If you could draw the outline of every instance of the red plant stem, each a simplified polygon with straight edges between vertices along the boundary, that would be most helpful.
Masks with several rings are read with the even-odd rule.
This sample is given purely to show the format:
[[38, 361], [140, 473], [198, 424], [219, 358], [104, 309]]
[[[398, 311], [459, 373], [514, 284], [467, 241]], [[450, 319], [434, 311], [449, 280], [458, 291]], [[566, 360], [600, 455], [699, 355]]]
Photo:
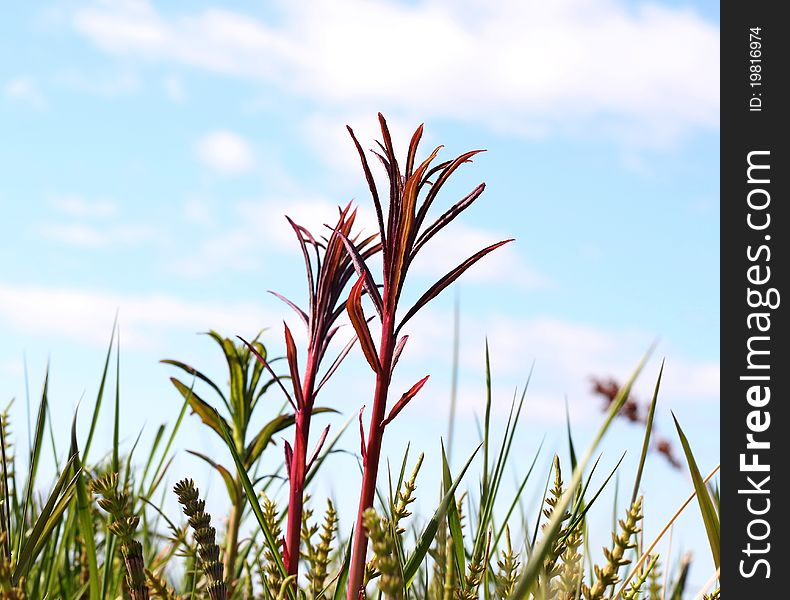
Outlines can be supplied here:
[[306, 472], [307, 450], [314, 397], [314, 389], [318, 363], [312, 343], [311, 345], [302, 385], [303, 405], [296, 410], [294, 448], [290, 467], [288, 516], [285, 541], [287, 553], [284, 557], [288, 575], [298, 575], [300, 555], [301, 527]]
[[393, 352], [395, 345], [394, 320], [391, 314], [385, 312], [382, 319], [382, 334], [379, 355], [380, 369], [377, 375], [373, 406], [363, 465], [363, 477], [350, 566], [347, 600], [359, 600], [363, 591], [363, 582], [367, 552], [368, 538], [364, 530], [363, 517], [364, 511], [373, 506], [374, 501], [384, 428], [384, 422], [391, 376]]

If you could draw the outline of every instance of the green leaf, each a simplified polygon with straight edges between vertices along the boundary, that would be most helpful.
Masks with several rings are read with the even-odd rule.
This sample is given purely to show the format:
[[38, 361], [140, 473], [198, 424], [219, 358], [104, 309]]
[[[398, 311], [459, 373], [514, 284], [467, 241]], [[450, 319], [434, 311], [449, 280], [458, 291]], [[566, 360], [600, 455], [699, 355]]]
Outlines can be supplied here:
[[718, 570], [720, 567], [720, 521], [708, 489], [698, 468], [689, 443], [677, 419], [673, 413], [673, 419], [683, 448], [691, 475], [705, 526], [714, 563]]
[[76, 478], [78, 527], [85, 547], [85, 551], [88, 561], [90, 600], [98, 600], [100, 591], [98, 564], [95, 541], [96, 533], [94, 529], [91, 508], [91, 503], [85, 480], [85, 475], [82, 471], [77, 441], [77, 413], [75, 412], [71, 434], [71, 451]]
[[27, 575], [35, 560], [47, 541], [49, 534], [61, 518], [73, 495], [76, 483], [82, 471], [78, 470], [70, 480], [69, 474], [74, 464], [74, 457], [72, 457], [65, 466], [48, 498], [37, 517], [32, 529], [25, 535], [20, 535], [22, 542], [17, 558], [17, 563], [14, 569], [12, 578], [15, 583]]
[[[33, 490], [35, 486], [36, 475], [41, 452], [43, 445], [43, 440], [42, 438], [45, 426], [48, 400], [48, 390], [49, 370], [47, 366], [44, 383], [43, 390], [38, 412], [33, 443], [30, 449], [30, 456], [29, 471], [25, 489], [25, 499], [22, 508], [21, 518], [18, 522], [20, 527], [24, 527], [31, 507]], [[23, 531], [18, 531], [17, 562], [19, 562], [22, 552], [22, 547], [26, 537]]]
[[[466, 573], [465, 560], [465, 550], [463, 532], [456, 502], [454, 494], [447, 508], [447, 519], [449, 530], [454, 542], [453, 547], [457, 572], [461, 578]], [[452, 478], [443, 443], [442, 444], [442, 458], [443, 480], [444, 490], [449, 490], [452, 485]]]
[[590, 445], [574, 471], [565, 491], [555, 506], [551, 517], [545, 526], [541, 540], [535, 545], [510, 597], [511, 600], [520, 600], [528, 597], [533, 590], [539, 575], [543, 568], [545, 557], [554, 544], [562, 526], [564, 514], [571, 503], [584, 474], [587, 465], [591, 459], [597, 447], [629, 396], [632, 386], [647, 360], [653, 348], [643, 358], [627, 382], [620, 390], [610, 405], [609, 410], [604, 421]]
[[228, 410], [230, 410], [226, 397], [218, 386], [209, 378], [193, 367], [177, 360], [169, 359], [162, 359], [161, 363], [175, 366], [181, 369], [187, 373], [201, 380], [209, 385], [220, 397]]
[[221, 437], [223, 436], [222, 425], [229, 427], [224, 418], [214, 409], [209, 404], [204, 401], [188, 387], [176, 378], [172, 377], [169, 379], [188, 403], [194, 414], [198, 415], [202, 421], [217, 433]]
[[[277, 433], [295, 424], [295, 416], [292, 414], [281, 414], [265, 424], [248, 445], [243, 454], [245, 467], [249, 469], [253, 466], [263, 451], [272, 441], [273, 436]], [[312, 414], [327, 413], [338, 413], [336, 410], [324, 407], [317, 407], [312, 410]]]
[[526, 484], [529, 479], [536, 464], [544, 443], [545, 441], [545, 436], [539, 446], [533, 458], [529, 468], [526, 474], [522, 480], [512, 500], [508, 510], [504, 517], [502, 524], [498, 530], [493, 542], [493, 548], [498, 548], [499, 541], [506, 528], [512, 514], [521, 497]]
[[187, 450], [187, 452], [203, 460], [213, 467], [221, 476], [226, 486], [232, 506], [238, 506], [238, 500], [236, 492], [235, 483], [232, 474], [223, 466], [219, 464], [204, 454], [191, 450]]
[[[264, 517], [258, 498], [243, 462], [237, 450], [231, 433], [227, 424], [213, 408], [214, 413], [219, 424], [223, 438], [234, 460], [247, 499], [250, 503], [253, 513], [264, 535], [267, 547], [274, 558], [276, 567], [283, 578], [287, 577], [287, 572], [275, 538]], [[290, 598], [295, 599], [295, 594], [292, 586], [288, 586]]]
[[637, 498], [647, 454], [649, 449], [649, 444], [651, 437], [656, 405], [664, 367], [664, 361], [662, 361], [661, 367], [657, 379], [648, 414], [642, 450], [632, 493], [631, 502], [632, 506]]
[[351, 558], [351, 553], [353, 545], [353, 540], [354, 532], [352, 528], [344, 555], [343, 562], [337, 576], [336, 575], [337, 582], [333, 596], [333, 600], [342, 600], [345, 592]]
[[482, 442], [474, 451], [457, 477], [445, 494], [434, 514], [423, 530], [418, 539], [414, 550], [407, 560], [404, 569], [404, 579], [406, 583], [406, 588], [410, 587], [436, 535], [440, 523], [447, 512], [448, 506], [453, 500], [455, 491], [460, 483], [474, 458], [482, 446]]
[[109, 344], [105, 360], [96, 400], [94, 404], [94, 408], [88, 436], [83, 453], [83, 460], [87, 460], [87, 456], [90, 448], [96, 427], [98, 422], [98, 418], [102, 402], [112, 349], [117, 328], [117, 313], [114, 321]]

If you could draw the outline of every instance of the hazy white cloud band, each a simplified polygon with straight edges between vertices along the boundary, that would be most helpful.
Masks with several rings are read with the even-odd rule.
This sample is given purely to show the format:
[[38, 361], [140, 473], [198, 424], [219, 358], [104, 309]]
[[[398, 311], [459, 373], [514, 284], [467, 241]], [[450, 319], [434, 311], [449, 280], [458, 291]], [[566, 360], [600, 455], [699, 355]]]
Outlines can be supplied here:
[[719, 27], [689, 9], [643, 4], [631, 7], [618, 0], [514, 0], [491, 3], [479, 1], [427, 1], [406, 5], [389, 1], [323, 0], [307, 3], [279, 3], [277, 15], [267, 20], [220, 8], [176, 14], [143, 0], [102, 2], [78, 9], [73, 16], [74, 27], [98, 47], [115, 54], [172, 62], [270, 84], [285, 92], [316, 99], [324, 107], [346, 110], [395, 110], [427, 117], [444, 117], [480, 121], [492, 127], [526, 135], [539, 135], [555, 131], [610, 133], [633, 142], [663, 142], [694, 129], [718, 129], [719, 99]]

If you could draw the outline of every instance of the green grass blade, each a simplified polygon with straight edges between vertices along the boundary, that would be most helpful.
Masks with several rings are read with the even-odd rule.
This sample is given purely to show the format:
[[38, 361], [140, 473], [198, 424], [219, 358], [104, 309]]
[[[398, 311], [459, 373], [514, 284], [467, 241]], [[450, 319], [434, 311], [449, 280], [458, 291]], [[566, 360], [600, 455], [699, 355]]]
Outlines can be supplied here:
[[118, 335], [116, 341], [116, 383], [115, 406], [113, 433], [112, 468], [114, 472], [119, 473], [119, 457], [118, 455], [120, 442], [119, 435], [120, 407], [120, 350], [119, 346], [120, 342], [120, 333], [118, 330]]
[[457, 403], [457, 396], [460, 359], [459, 357], [460, 345], [460, 294], [458, 284], [455, 284], [455, 290], [453, 319], [453, 340], [451, 370], [451, 381], [450, 400], [448, 420], [448, 426], [447, 449], [448, 461], [452, 459]]
[[[229, 427], [214, 409], [213, 409], [221, 429], [223, 438], [233, 458], [246, 496], [255, 517], [264, 535], [267, 546], [275, 560], [277, 568], [283, 578], [287, 577], [287, 572], [276, 541], [265, 519], [256, 494], [242, 460], [237, 450]], [[290, 598], [296, 598], [292, 586], [288, 586]]]
[[90, 600], [98, 600], [100, 591], [98, 563], [95, 541], [96, 533], [94, 529], [91, 508], [91, 504], [79, 454], [77, 439], [77, 413], [75, 412], [71, 433], [71, 454], [73, 458], [75, 474], [77, 478], [76, 485], [76, 501], [78, 526], [85, 549], [88, 561]]
[[336, 575], [337, 582], [333, 596], [333, 600], [342, 600], [345, 594], [351, 558], [351, 553], [353, 545], [353, 540], [354, 532], [352, 528], [344, 555], [343, 562], [337, 576]]
[[682, 600], [687, 582], [689, 570], [691, 565], [691, 561], [689, 556], [684, 556], [681, 560], [680, 572], [679, 572], [671, 593], [668, 597], [668, 600]]
[[[624, 460], [626, 453], [624, 452], [614, 467], [605, 479], [596, 492], [588, 502], [584, 502], [582, 497], [577, 501], [577, 505], [574, 512], [571, 517], [570, 524], [567, 528], [569, 533], [583, 521], [587, 513], [606, 487], [611, 479], [615, 474]], [[612, 530], [615, 531], [617, 527], [617, 521], [616, 518]], [[618, 503], [616, 499], [617, 493], [615, 490], [615, 497], [614, 506], [616, 507]]]
[[0, 507], [0, 517], [2, 517], [3, 527], [8, 534], [4, 541], [4, 548], [5, 556], [11, 556], [11, 513], [12, 509], [10, 501], [9, 486], [9, 477], [8, 460], [6, 450], [5, 428], [0, 422], [0, 448], [2, 460], [3, 494], [3, 503]]
[[196, 451], [187, 450], [187, 452], [201, 459], [207, 463], [219, 473], [225, 484], [231, 504], [235, 507], [238, 503], [238, 499], [236, 496], [236, 486], [232, 474], [223, 466], [204, 454]]
[[430, 520], [423, 530], [418, 539], [415, 547], [412, 553], [407, 560], [404, 569], [404, 579], [406, 583], [406, 588], [410, 587], [435, 537], [440, 523], [447, 511], [449, 503], [453, 501], [455, 491], [482, 445], [482, 442], [474, 451], [457, 477], [445, 494], [439, 506]]
[[143, 469], [142, 474], [139, 478], [140, 482], [139, 489], [139, 495], [143, 495], [143, 492], [149, 471], [156, 457], [158, 449], [166, 429], [166, 424], [161, 424], [157, 429], [150, 447], [144, 468]]
[[524, 491], [526, 484], [530, 477], [539, 457], [545, 438], [543, 438], [526, 474], [522, 480], [506, 513], [501, 526], [499, 528], [493, 542], [492, 547], [496, 549], [508, 523]]
[[570, 419], [570, 415], [567, 398], [566, 396], [565, 400], [566, 422], [567, 435], [568, 441], [569, 453], [571, 464], [571, 471], [575, 470], [577, 463], [577, 458], [574, 445], [571, 426]]
[[650, 353], [649, 351], [643, 358], [627, 382], [620, 390], [611, 404], [605, 419], [598, 432], [574, 471], [571, 480], [567, 485], [566, 490], [554, 508], [552, 517], [546, 524], [542, 538], [534, 547], [510, 597], [513, 600], [520, 600], [527, 597], [533, 590], [543, 566], [543, 562], [559, 534], [563, 521], [563, 516], [571, 502], [582, 479], [583, 474], [597, 447], [629, 396], [632, 386], [643, 367]]
[[632, 506], [637, 498], [647, 454], [648, 453], [658, 395], [664, 368], [664, 361], [662, 361], [650, 406], [646, 424], [645, 433], [641, 455], [632, 493], [631, 502]]
[[[26, 522], [28, 513], [31, 507], [33, 491], [35, 487], [36, 474], [43, 445], [43, 435], [47, 413], [49, 370], [47, 367], [44, 383], [43, 390], [38, 412], [35, 429], [35, 435], [32, 447], [30, 449], [30, 458], [28, 478], [26, 483], [25, 498], [22, 508], [21, 518], [18, 522], [18, 527], [23, 528]], [[23, 545], [26, 539], [24, 533], [21, 529], [17, 533], [17, 557], [21, 557]]]
[[720, 569], [720, 521], [707, 487], [704, 482], [694, 457], [689, 443], [677, 419], [673, 413], [674, 421], [686, 458], [693, 482], [706, 530], [715, 567]]
[[159, 363], [167, 364], [178, 367], [189, 374], [205, 382], [219, 395], [228, 411], [231, 410], [227, 400], [220, 388], [209, 378], [195, 368], [176, 360], [168, 359], [163, 359]]
[[156, 468], [152, 475], [148, 492], [145, 496], [150, 497], [153, 493], [158, 482], [161, 478], [164, 471], [164, 466], [166, 458], [173, 444], [177, 433], [182, 425], [185, 413], [189, 403], [190, 394], [188, 394], [178, 416], [161, 456]]
[[81, 470], [69, 480], [70, 472], [74, 464], [73, 456], [65, 466], [47, 500], [41, 510], [30, 532], [25, 535], [20, 536], [23, 541], [17, 556], [17, 563], [13, 572], [13, 581], [18, 582], [21, 578], [26, 576], [38, 553], [42, 549], [48, 534], [56, 524], [67, 507]]
[[112, 329], [99, 387], [92, 415], [91, 424], [83, 453], [82, 460], [86, 461], [97, 425], [103, 398], [106, 380], [117, 326], [118, 314], [116, 314]]
[[[464, 539], [462, 527], [455, 498], [453, 493], [447, 508], [447, 520], [450, 534], [453, 539], [453, 547], [457, 572], [461, 577], [466, 572]], [[452, 478], [443, 443], [442, 446], [442, 458], [443, 482], [445, 493], [452, 487]]]
[[116, 545], [116, 540], [115, 536], [106, 533], [104, 538], [108, 540], [105, 552], [104, 564], [102, 580], [101, 595], [101, 600], [106, 600], [110, 592], [110, 588], [115, 570], [113, 567]]
[[488, 340], [486, 338], [485, 349], [485, 372], [486, 402], [483, 433], [484, 444], [483, 451], [483, 476], [481, 505], [485, 503], [489, 493], [489, 451], [490, 429], [490, 420], [492, 401], [492, 388], [491, 377], [490, 356]]

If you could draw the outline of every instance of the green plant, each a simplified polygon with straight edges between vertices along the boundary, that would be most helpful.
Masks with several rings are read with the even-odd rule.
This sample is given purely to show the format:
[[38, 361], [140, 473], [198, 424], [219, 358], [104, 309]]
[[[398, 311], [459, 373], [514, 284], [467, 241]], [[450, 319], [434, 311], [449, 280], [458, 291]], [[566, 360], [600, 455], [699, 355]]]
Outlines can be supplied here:
[[[168, 359], [161, 362], [175, 366], [207, 385], [218, 397], [227, 412], [228, 418], [222, 416], [196, 393], [193, 388], [174, 377], [170, 380], [196, 415], [241, 457], [242, 464], [233, 475], [225, 466], [199, 451], [190, 452], [212, 466], [220, 475], [226, 487], [231, 504], [225, 541], [224, 568], [233, 586], [242, 565], [237, 564], [239, 529], [246, 506], [246, 496], [244, 492], [240, 470], [251, 471], [267, 446], [271, 444], [275, 434], [295, 424], [298, 415], [285, 413], [277, 415], [263, 426], [250, 439], [249, 430], [253, 415], [263, 396], [279, 378], [272, 371], [269, 379], [262, 378], [266, 361], [266, 349], [258, 339], [238, 344], [214, 331], [207, 334], [219, 345], [223, 353], [229, 374], [228, 393], [224, 393], [218, 384], [196, 369], [177, 360]], [[223, 430], [230, 431], [230, 441], [224, 435]], [[326, 409], [314, 408], [312, 412], [322, 412]]]
[[[351, 232], [356, 216], [350, 205], [339, 211], [338, 221], [319, 237], [291, 221], [307, 265], [308, 297], [306, 311], [283, 298], [307, 324], [307, 344], [300, 356], [288, 326], [284, 328], [287, 375], [277, 375], [259, 336], [241, 345], [213, 331], [208, 335], [221, 347], [229, 385], [220, 385], [184, 362], [167, 360], [192, 380], [171, 379], [183, 402], [173, 425], [160, 424], [147, 438], [141, 431], [127, 446], [121, 433], [120, 356], [114, 327], [86, 436], [79, 436], [76, 414], [67, 447], [58, 448], [56, 426], [48, 416], [49, 388], [46, 376], [29, 447], [22, 452], [14, 439], [11, 413], [0, 414], [0, 600], [32, 599], [95, 600], [158, 598], [169, 600], [328, 600], [376, 598], [407, 600], [679, 600], [688, 589], [690, 558], [673, 556], [659, 545], [679, 515], [696, 499], [716, 569], [698, 596], [719, 599], [720, 517], [716, 467], [704, 478], [680, 423], [675, 424], [694, 489], [649, 544], [637, 536], [643, 522], [641, 488], [651, 446], [663, 365], [646, 417], [633, 405], [632, 386], [645, 360], [623, 386], [608, 385], [606, 417], [586, 450], [577, 455], [568, 417], [568, 461], [554, 455], [549, 467], [540, 446], [529, 461], [514, 455], [514, 441], [523, 424], [526, 388], [512, 399], [504, 428], [496, 427], [489, 349], [485, 348], [486, 393], [481, 404], [480, 438], [460, 469], [451, 465], [442, 442], [412, 462], [409, 447], [389, 467], [384, 485], [378, 476], [384, 431], [426, 383], [424, 378], [392, 404], [389, 391], [392, 372], [407, 341], [401, 326], [496, 244], [476, 254], [431, 287], [403, 316], [397, 308], [409, 265], [427, 241], [481, 195], [482, 184], [429, 227], [422, 227], [431, 203], [448, 177], [475, 152], [431, 167], [436, 152], [417, 166], [416, 154], [422, 128], [413, 136], [402, 173], [398, 166], [384, 118], [380, 154], [389, 178], [390, 199], [386, 216], [364, 153], [352, 133], [377, 210], [378, 236], [361, 237]], [[325, 427], [307, 455], [312, 416], [330, 410], [316, 406], [316, 396], [357, 340], [376, 376], [373, 413], [366, 433], [357, 411], [329, 438]], [[234, 463], [230, 468], [196, 449], [192, 454], [211, 466], [223, 483], [215, 500], [228, 513], [225, 528], [212, 519], [193, 479], [181, 479], [169, 495], [167, 480], [184, 414], [190, 408], [224, 443]], [[332, 461], [338, 439], [359, 416], [363, 481], [359, 506], [344, 506], [327, 497], [324, 513], [316, 515], [306, 489]], [[622, 471], [621, 460], [601, 476], [606, 459], [595, 456], [614, 419], [633, 414], [645, 429], [638, 466], [632, 477]], [[599, 565], [590, 549], [599, 545], [587, 526], [614, 474], [634, 480], [627, 506], [602, 507], [625, 512]], [[115, 343], [115, 390], [111, 445], [101, 455], [93, 450], [111, 370]], [[414, 499], [428, 493], [419, 473], [432, 452], [441, 463], [436, 510], [420, 515]], [[356, 335], [325, 369], [321, 365], [342, 311], [349, 312]], [[262, 457], [276, 435], [294, 425], [293, 441], [284, 442], [285, 464], [269, 469]], [[280, 410], [270, 402], [265, 424], [252, 430], [253, 416], [271, 386], [278, 386], [287, 396]], [[376, 344], [362, 309], [363, 293], [373, 305], [382, 327]], [[383, 270], [380, 290], [366, 262], [381, 249]], [[168, 499], [180, 503], [188, 523], [169, 519]], [[39, 470], [51, 449], [53, 481], [43, 481]], [[509, 496], [503, 482], [514, 469], [519, 478]], [[477, 482], [468, 483], [477, 468]], [[526, 502], [535, 493], [539, 502]]]

